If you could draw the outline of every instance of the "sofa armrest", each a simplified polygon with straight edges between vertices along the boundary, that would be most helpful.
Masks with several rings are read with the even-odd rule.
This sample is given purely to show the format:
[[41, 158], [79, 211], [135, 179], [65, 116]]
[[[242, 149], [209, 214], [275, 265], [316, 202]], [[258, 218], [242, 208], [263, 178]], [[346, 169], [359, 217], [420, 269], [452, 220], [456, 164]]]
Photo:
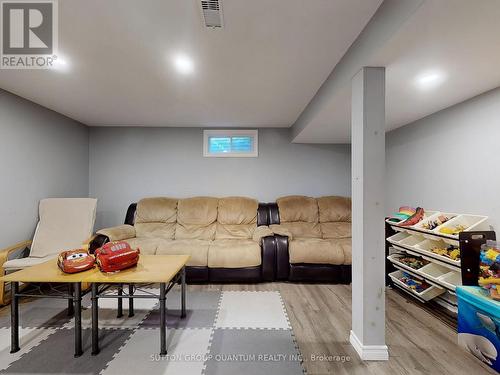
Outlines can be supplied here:
[[30, 247], [32, 242], [31, 240], [27, 240], [16, 244], [14, 245], [0, 250], [0, 268], [4, 269], [3, 268], [3, 264], [9, 260], [9, 256], [15, 252], [21, 250], [23, 250]]
[[262, 276], [262, 281], [274, 281], [276, 277], [276, 242], [274, 236], [267, 236], [262, 238], [261, 242], [262, 260], [261, 268]]
[[97, 235], [103, 235], [109, 238], [110, 241], [118, 241], [137, 237], [136, 236], [135, 226], [124, 224], [115, 227], [107, 228], [97, 231]]
[[274, 233], [272, 232], [268, 226], [264, 225], [256, 227], [252, 237], [253, 241], [260, 243], [264, 237], [272, 237]]
[[276, 280], [288, 280], [290, 271], [289, 254], [289, 237], [280, 235], [275, 235], [276, 245]]
[[289, 240], [293, 240], [293, 236], [289, 229], [279, 224], [274, 224], [269, 226], [271, 230], [274, 234], [286, 237], [288, 237]]

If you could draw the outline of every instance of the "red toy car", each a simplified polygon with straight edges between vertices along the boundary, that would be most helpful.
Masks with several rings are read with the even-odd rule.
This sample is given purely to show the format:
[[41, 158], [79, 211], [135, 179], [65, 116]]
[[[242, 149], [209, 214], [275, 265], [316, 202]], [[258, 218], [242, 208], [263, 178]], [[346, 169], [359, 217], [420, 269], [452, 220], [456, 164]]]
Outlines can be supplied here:
[[132, 249], [128, 243], [122, 241], [120, 242], [110, 242], [95, 250], [96, 262], [102, 272], [114, 272], [129, 268], [136, 265], [138, 263], [140, 251], [139, 249]]
[[61, 270], [66, 273], [75, 273], [85, 271], [94, 267], [95, 261], [94, 257], [85, 250], [81, 249], [74, 249], [76, 250], [65, 251], [60, 253], [58, 257], [58, 265]]

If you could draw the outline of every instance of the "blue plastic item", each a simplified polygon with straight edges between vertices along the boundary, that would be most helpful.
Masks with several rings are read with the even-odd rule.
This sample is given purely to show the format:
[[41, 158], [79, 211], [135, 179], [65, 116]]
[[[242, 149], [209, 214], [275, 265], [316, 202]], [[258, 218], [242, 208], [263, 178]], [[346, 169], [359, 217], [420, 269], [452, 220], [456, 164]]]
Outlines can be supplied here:
[[500, 358], [497, 357], [500, 350], [500, 302], [494, 300], [488, 297], [487, 291], [482, 288], [473, 286], [460, 286], [456, 288], [458, 300], [458, 340], [459, 344], [474, 355], [479, 359], [492, 367], [498, 372], [500, 372]]

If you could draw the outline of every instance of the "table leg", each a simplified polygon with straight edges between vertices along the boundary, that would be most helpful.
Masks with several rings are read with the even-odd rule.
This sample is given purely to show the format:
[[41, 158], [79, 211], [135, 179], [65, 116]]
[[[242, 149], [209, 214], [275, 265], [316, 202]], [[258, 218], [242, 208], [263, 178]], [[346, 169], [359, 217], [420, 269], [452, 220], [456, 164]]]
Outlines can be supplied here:
[[81, 284], [78, 282], [74, 284], [74, 294], [73, 298], [75, 307], [74, 317], [75, 323], [75, 352], [74, 356], [77, 357], [81, 356], [83, 352], [82, 347], [82, 335], [81, 312]]
[[[73, 299], [69, 297], [67, 303], [68, 301], [67, 314], [68, 316], [72, 316], [74, 313], [74, 306]], [[73, 285], [72, 283], [68, 283], [68, 296], [71, 297], [73, 296]]]
[[[129, 312], [128, 316], [131, 317], [135, 316], [134, 315], [134, 300], [133, 298], [129, 298]], [[134, 288], [133, 290], [134, 284], [129, 284], [129, 296], [133, 296], [134, 292]]]
[[[123, 317], [123, 300], [122, 298], [118, 298], [118, 305], [117, 314], [117, 318], [119, 318]], [[118, 296], [122, 296], [123, 294], [123, 284], [119, 284], [118, 289]]]
[[186, 316], [186, 271], [184, 266], [181, 272], [181, 318], [185, 318]]
[[11, 349], [10, 353], [14, 353], [20, 350], [19, 343], [19, 297], [17, 296], [19, 292], [19, 282], [12, 282], [11, 285], [11, 345]]
[[163, 356], [167, 354], [166, 343], [166, 287], [166, 283], [160, 283], [160, 295], [159, 299], [160, 305], [160, 354]]
[[[96, 355], [99, 353], [98, 332], [98, 284], [93, 282], [92, 287], [92, 330], [92, 355]], [[121, 299], [118, 300], [121, 301]]]

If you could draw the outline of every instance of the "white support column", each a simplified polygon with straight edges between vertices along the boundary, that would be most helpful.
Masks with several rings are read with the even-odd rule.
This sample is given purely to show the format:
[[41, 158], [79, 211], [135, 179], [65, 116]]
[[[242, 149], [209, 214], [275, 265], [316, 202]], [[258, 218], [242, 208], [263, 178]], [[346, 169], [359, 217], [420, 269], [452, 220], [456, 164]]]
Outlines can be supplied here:
[[373, 67], [364, 67], [352, 79], [352, 116], [351, 120], [352, 136], [352, 326], [350, 341], [362, 360], [388, 360], [388, 350], [385, 344], [385, 228], [384, 224], [385, 136], [385, 68]]

